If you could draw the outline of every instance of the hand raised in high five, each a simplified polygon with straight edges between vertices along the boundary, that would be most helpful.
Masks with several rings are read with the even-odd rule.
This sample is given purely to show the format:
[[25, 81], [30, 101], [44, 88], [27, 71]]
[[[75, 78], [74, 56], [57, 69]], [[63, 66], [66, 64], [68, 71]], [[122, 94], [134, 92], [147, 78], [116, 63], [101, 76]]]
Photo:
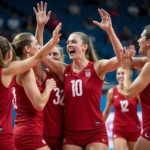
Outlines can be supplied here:
[[97, 25], [99, 27], [107, 32], [110, 32], [108, 31], [112, 28], [112, 24], [110, 16], [106, 11], [102, 9], [98, 9], [98, 11], [102, 21], [101, 22], [95, 21], [92, 22]]
[[130, 57], [135, 57], [136, 52], [135, 47], [134, 45], [130, 45], [129, 50]]
[[45, 25], [48, 21], [50, 18], [51, 12], [50, 10], [46, 16], [47, 3], [44, 3], [44, 5], [43, 5], [43, 1], [39, 2], [41, 3], [37, 3], [37, 11], [35, 7], [33, 7], [34, 12], [35, 12], [37, 23], [39, 26], [45, 26]]
[[59, 23], [56, 27], [54, 31], [53, 32], [52, 38], [53, 42], [53, 44], [55, 44], [59, 43], [60, 39], [59, 39], [61, 35], [60, 31], [62, 26], [62, 23]]
[[128, 70], [132, 68], [133, 66], [133, 64], [132, 57], [135, 56], [135, 51], [133, 49], [134, 47], [135, 46], [131, 45], [128, 51], [125, 46], [121, 52], [121, 56], [122, 66], [123, 68]]

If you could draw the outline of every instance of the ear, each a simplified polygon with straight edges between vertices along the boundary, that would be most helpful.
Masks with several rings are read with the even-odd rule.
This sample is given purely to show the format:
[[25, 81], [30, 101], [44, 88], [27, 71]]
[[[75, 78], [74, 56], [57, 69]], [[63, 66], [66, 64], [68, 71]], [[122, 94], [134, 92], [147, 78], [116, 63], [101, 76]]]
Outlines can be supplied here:
[[9, 60], [11, 56], [11, 50], [9, 50], [6, 55], [6, 56]]
[[24, 49], [24, 53], [29, 53], [30, 51], [30, 47], [29, 46], [25, 46]]
[[148, 41], [147, 39], [147, 44], [146, 44], [149, 48], [150, 44], [150, 38]]
[[88, 48], [88, 45], [86, 44], [83, 45], [83, 49], [85, 52]]

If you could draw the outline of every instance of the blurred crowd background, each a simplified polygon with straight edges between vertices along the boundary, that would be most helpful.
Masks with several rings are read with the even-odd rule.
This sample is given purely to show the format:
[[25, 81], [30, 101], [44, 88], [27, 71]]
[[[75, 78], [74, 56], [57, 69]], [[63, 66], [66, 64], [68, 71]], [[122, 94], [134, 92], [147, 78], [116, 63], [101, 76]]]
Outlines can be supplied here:
[[[143, 29], [150, 21], [150, 0], [47, 0], [48, 6], [47, 10], [51, 10], [52, 12], [51, 18], [45, 28], [44, 37], [45, 43], [51, 36], [52, 32], [56, 25], [61, 21], [63, 25], [62, 30], [62, 35], [60, 44], [64, 49], [64, 53], [65, 51], [66, 39], [68, 38], [69, 34], [75, 31], [80, 31], [84, 32], [89, 35], [93, 42], [94, 46], [99, 58], [109, 58], [114, 56], [113, 49], [108, 37], [105, 32], [101, 29], [95, 26], [92, 22], [94, 20], [100, 21], [100, 18], [97, 9], [102, 8], [109, 12], [112, 19], [113, 26], [118, 37], [121, 41], [124, 46], [129, 47], [129, 45], [134, 44], [136, 49], [136, 55], [138, 55], [138, 45], [137, 40], [138, 40]], [[36, 24], [36, 20], [35, 15], [33, 11], [33, 7], [36, 7], [37, 2], [41, 2], [38, 0], [12, 0], [14, 1], [6, 0], [0, 0], [0, 35], [7, 37], [11, 42], [15, 35], [21, 32], [30, 32], [35, 33]], [[110, 84], [116, 84], [115, 76], [115, 72], [106, 74], [106, 80]], [[138, 72], [137, 70], [133, 70], [133, 79], [137, 76]], [[70, 61], [66, 55], [65, 63], [70, 63]]]

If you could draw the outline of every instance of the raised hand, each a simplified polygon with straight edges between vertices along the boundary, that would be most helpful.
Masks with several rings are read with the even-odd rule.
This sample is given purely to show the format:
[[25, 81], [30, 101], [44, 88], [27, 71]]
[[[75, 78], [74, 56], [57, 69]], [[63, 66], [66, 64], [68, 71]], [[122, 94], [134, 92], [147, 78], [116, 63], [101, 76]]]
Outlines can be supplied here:
[[101, 22], [95, 21], [92, 22], [95, 24], [99, 27], [107, 32], [108, 31], [112, 28], [112, 24], [110, 16], [106, 11], [102, 9], [98, 9], [98, 11], [102, 21]]
[[37, 23], [39, 26], [45, 26], [45, 25], [48, 21], [50, 18], [51, 12], [50, 10], [46, 16], [47, 3], [44, 3], [44, 5], [43, 5], [43, 1], [39, 2], [41, 3], [37, 3], [37, 11], [35, 7], [33, 7], [34, 12], [35, 12]]
[[[127, 50], [125, 46], [121, 52], [121, 60], [122, 64], [121, 62], [123, 68], [128, 70], [132, 68], [133, 66], [132, 58], [131, 58], [134, 54], [132, 50]], [[131, 49], [134, 47], [130, 46]]]
[[60, 39], [59, 39], [61, 35], [60, 31], [62, 26], [62, 23], [59, 23], [56, 27], [54, 31], [53, 32], [52, 38], [53, 42], [53, 44], [55, 44], [59, 43]]
[[135, 47], [134, 45], [130, 45], [129, 49], [129, 53], [130, 57], [135, 57], [136, 52]]

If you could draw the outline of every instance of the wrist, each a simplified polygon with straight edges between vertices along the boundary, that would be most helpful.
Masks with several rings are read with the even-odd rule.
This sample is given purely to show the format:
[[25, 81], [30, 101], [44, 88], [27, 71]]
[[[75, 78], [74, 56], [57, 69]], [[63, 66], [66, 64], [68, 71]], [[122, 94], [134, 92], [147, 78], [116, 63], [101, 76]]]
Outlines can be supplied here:
[[45, 24], [37, 24], [37, 28], [42, 29], [40, 30], [44, 30]]
[[110, 35], [114, 34], [114, 30], [113, 27], [111, 27], [106, 30], [106, 31], [109, 36], [112, 36]]

